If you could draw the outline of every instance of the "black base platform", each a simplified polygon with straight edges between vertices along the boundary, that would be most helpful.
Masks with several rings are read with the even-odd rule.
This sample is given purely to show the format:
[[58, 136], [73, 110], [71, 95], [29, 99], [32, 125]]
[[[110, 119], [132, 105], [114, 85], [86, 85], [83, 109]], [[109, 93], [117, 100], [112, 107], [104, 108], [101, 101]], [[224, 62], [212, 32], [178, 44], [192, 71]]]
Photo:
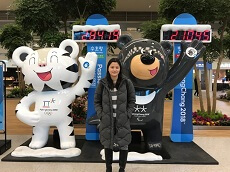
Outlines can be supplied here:
[[[171, 141], [169, 137], [163, 137], [163, 149], [160, 151], [155, 153], [163, 157], [163, 161], [137, 161], [127, 162], [130, 163], [153, 164], [190, 164], [211, 165], [218, 165], [218, 161], [217, 161], [196, 144], [194, 142], [186, 143], [175, 143]], [[100, 152], [103, 148], [99, 141], [86, 141], [84, 136], [76, 136], [76, 141], [77, 145], [76, 147], [80, 148], [82, 152], [80, 156], [76, 157], [66, 158], [55, 157], [49, 158], [45, 158], [23, 157], [12, 157], [10, 153], [1, 160], [6, 161], [29, 162], [78, 162], [93, 163], [91, 162], [98, 163], [105, 163], [101, 158]], [[141, 153], [145, 153], [146, 151], [144, 146], [144, 142], [139, 143], [131, 143], [129, 146], [129, 152], [133, 151]], [[49, 137], [49, 140], [46, 146], [50, 146], [58, 148], [60, 144], [53, 144], [53, 137]], [[23, 145], [28, 146], [31, 140], [27, 140]]]
[[11, 148], [11, 140], [5, 140], [7, 141], [3, 140], [0, 140], [0, 155], [1, 155]]

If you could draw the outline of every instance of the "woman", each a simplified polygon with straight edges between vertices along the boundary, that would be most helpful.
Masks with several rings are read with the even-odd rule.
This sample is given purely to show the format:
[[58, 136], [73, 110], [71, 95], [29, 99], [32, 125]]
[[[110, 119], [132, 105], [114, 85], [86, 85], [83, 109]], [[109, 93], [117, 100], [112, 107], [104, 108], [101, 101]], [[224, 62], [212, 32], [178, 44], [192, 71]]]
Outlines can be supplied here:
[[106, 172], [112, 172], [113, 150], [117, 149], [120, 151], [119, 162], [120, 167], [119, 172], [124, 172], [126, 164], [128, 151], [128, 146], [131, 141], [131, 135], [130, 120], [135, 103], [135, 92], [134, 87], [131, 81], [122, 74], [122, 67], [120, 61], [116, 58], [112, 58], [107, 65], [107, 73], [105, 78], [101, 79], [96, 89], [94, 101], [95, 108], [97, 114], [100, 119], [100, 125], [99, 129], [100, 133], [100, 141], [104, 147], [105, 151], [106, 168]]

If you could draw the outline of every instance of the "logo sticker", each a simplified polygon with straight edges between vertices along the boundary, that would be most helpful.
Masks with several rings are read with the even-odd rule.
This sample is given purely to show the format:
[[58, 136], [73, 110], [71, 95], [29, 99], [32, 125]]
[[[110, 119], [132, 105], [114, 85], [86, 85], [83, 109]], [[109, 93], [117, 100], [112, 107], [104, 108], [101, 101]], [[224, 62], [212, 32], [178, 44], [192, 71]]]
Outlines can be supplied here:
[[89, 62], [84, 62], [83, 67], [85, 68], [89, 68]]

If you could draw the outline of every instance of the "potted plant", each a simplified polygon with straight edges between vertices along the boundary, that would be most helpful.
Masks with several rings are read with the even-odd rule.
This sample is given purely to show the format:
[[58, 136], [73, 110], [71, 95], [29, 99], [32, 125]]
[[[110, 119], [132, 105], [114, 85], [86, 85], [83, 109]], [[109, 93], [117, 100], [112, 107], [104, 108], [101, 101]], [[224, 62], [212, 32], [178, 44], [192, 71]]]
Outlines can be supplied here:
[[208, 112], [203, 112], [199, 110], [197, 112], [193, 112], [193, 125], [211, 126], [230, 126], [230, 117], [229, 117], [225, 114], [223, 114], [220, 112], [213, 113], [211, 114], [206, 113]]
[[74, 122], [74, 124], [85, 124], [86, 120], [87, 112], [87, 104], [88, 106], [87, 98], [87, 94], [86, 94], [82, 96], [75, 99], [75, 100], [72, 104], [72, 114]]

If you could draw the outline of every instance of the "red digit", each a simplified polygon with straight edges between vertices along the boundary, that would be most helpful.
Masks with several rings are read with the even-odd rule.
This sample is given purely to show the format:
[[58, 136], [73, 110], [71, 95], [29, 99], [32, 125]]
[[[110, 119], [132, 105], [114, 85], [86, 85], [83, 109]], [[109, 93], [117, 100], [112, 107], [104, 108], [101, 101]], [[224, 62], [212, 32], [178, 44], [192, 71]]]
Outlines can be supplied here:
[[176, 38], [178, 34], [178, 29], [177, 31], [173, 31], [171, 36], [170, 39], [171, 40], [176, 40]]
[[112, 40], [111, 39], [113, 32], [109, 32], [109, 36], [108, 40]]
[[185, 40], [186, 38], [186, 31], [183, 31], [183, 36], [182, 40]]
[[90, 31], [90, 36], [89, 40], [95, 40], [96, 36], [96, 31]]
[[103, 39], [104, 33], [104, 31], [98, 31], [97, 34], [98, 35], [100, 40], [105, 40]]
[[113, 38], [114, 40], [118, 40], [119, 36], [119, 30], [114, 30], [113, 33]]
[[202, 32], [196, 32], [195, 37], [197, 38], [195, 39], [201, 40]]
[[86, 35], [88, 34], [88, 30], [87, 32], [84, 32], [86, 33], [81, 36], [81, 40], [86, 40]]
[[[185, 40], [186, 38], [186, 31], [181, 31], [183, 30], [179, 31], [179, 36], [180, 34], [179, 39], [179, 40]], [[181, 39], [181, 38], [182, 38], [183, 39]]]
[[193, 40], [194, 32], [194, 30], [188, 30], [187, 33], [188, 31], [186, 40]]
[[183, 40], [184, 36], [184, 31], [180, 31], [179, 30], [177, 39], [179, 40]]
[[203, 32], [204, 36], [203, 34], [204, 40], [209, 41], [210, 39], [210, 31], [208, 30], [206, 30]]

